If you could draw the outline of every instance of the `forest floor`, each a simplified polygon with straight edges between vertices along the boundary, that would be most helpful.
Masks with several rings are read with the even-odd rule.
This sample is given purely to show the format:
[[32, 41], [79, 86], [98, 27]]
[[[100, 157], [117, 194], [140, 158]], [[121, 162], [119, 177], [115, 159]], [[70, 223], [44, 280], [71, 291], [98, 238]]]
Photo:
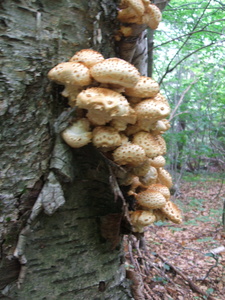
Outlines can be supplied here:
[[225, 199], [225, 183], [221, 180], [214, 180], [200, 178], [194, 181], [183, 181], [180, 188], [180, 193], [178, 197], [171, 199], [183, 210], [183, 223], [178, 225], [170, 222], [159, 222], [154, 225], [149, 227], [145, 233], [146, 246], [144, 251], [137, 244], [136, 239], [128, 238], [126, 249], [128, 268], [136, 273], [136, 291], [137, 295], [140, 293], [144, 294], [145, 299], [162, 300], [190, 300], [194, 299], [225, 300], [225, 230], [222, 224], [223, 202]]

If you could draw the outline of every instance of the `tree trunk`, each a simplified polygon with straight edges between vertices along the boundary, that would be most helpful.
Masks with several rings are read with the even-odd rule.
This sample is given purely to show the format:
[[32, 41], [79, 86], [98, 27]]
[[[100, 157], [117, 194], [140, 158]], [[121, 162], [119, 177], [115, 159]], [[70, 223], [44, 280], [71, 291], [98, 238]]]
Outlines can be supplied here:
[[[48, 82], [47, 72], [59, 62], [66, 61], [77, 51], [84, 48], [92, 48], [100, 52], [106, 57], [115, 56], [114, 49], [113, 31], [115, 27], [116, 7], [114, 1], [94, 0], [54, 1], [50, 0], [30, 1], [20, 1], [6, 0], [1, 2], [1, 25], [2, 63], [1, 69], [2, 83], [0, 88], [2, 97], [0, 104], [1, 124], [1, 165], [0, 242], [1, 247], [0, 276], [1, 298], [25, 300], [56, 299], [131, 299], [128, 282], [125, 277], [122, 245], [119, 239], [118, 229], [121, 221], [121, 205], [120, 200], [115, 201], [110, 187], [108, 166], [91, 145], [74, 151], [61, 142], [57, 129], [64, 122], [62, 112], [67, 110], [67, 100], [60, 96], [61, 88]], [[27, 237], [25, 251], [27, 264], [23, 265], [13, 256], [21, 230]], [[47, 201], [44, 206], [46, 214], [42, 211], [30, 225], [29, 231], [26, 226], [33, 206], [37, 199], [41, 201]], [[109, 221], [116, 230], [112, 235], [114, 245], [109, 244], [102, 236], [100, 232], [106, 237], [112, 233], [110, 229], [101, 229], [102, 223], [109, 227]], [[20, 235], [22, 245], [24, 235]], [[18, 276], [20, 288], [18, 288]]]

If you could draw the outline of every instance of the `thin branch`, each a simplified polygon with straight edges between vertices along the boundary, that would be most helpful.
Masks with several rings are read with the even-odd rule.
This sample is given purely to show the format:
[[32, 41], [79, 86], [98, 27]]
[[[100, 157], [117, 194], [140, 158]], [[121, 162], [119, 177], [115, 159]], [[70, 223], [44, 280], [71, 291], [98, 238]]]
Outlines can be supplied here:
[[[179, 48], [170, 61], [166, 69], [166, 71], [161, 80], [160, 79], [160, 84], [161, 84], [166, 75], [170, 72], [172, 72], [169, 70], [171, 70], [170, 66], [175, 58], [180, 52], [186, 44], [190, 38], [191, 35], [188, 35], [187, 37], [180, 48]], [[199, 23], [203, 17], [205, 13], [206, 9], [210, 4], [211, 0], [209, 0], [208, 3], [204, 9], [202, 13], [195, 24], [192, 31], [194, 31], [197, 27]], [[177, 65], [176, 63], [175, 67], [172, 68], [172, 71]]]
[[222, 35], [222, 33], [216, 31], [206, 30], [204, 28], [211, 24], [215, 22], [221, 21], [225, 21], [225, 19], [220, 19], [213, 21], [209, 23], [201, 29], [195, 31], [189, 32], [185, 34], [179, 36], [169, 40], [165, 42], [155, 46], [152, 48], [155, 49], [161, 47], [169, 43], [180, 39], [184, 37], [193, 35], [197, 33], [204, 32], [214, 33], [217, 34]]
[[197, 82], [197, 79], [195, 80], [185, 89], [180, 98], [176, 106], [172, 112], [170, 116], [169, 121], [171, 121], [174, 117], [177, 110], [180, 106], [182, 103], [185, 96], [192, 86], [193, 85]]
[[213, 45], [220, 42], [225, 42], [225, 38], [224, 40], [216, 41], [214, 41], [206, 45], [201, 47], [190, 53], [185, 56], [180, 60], [171, 68], [166, 70], [165, 74], [164, 74], [159, 82], [159, 84], [161, 84], [163, 80], [166, 76], [167, 74], [171, 72], [180, 64], [186, 59], [196, 53], [202, 50], [203, 49], [204, 49]]
[[[181, 115], [186, 114], [191, 112], [189, 111], [185, 111], [178, 113], [174, 115], [173, 114], [173, 119], [178, 116]], [[171, 122], [171, 117], [170, 120]]]
[[219, 260], [219, 256], [217, 255], [213, 255], [213, 257], [215, 260], [215, 264], [211, 266], [207, 272], [204, 277], [197, 279], [199, 281], [205, 281], [209, 275], [212, 270], [218, 266]]

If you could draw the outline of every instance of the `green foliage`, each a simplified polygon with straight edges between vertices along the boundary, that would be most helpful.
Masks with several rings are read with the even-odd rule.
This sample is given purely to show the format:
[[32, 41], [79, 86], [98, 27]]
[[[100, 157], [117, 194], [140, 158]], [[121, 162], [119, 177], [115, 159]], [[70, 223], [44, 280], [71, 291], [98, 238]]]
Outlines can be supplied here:
[[203, 172], [194, 172], [196, 173], [185, 172], [183, 176], [183, 180], [185, 180], [187, 182], [196, 182], [196, 185], [199, 181], [203, 182], [212, 181], [216, 181], [220, 180], [224, 178], [224, 174], [222, 172], [220, 173], [213, 173], [205, 172], [201, 171]]
[[152, 281], [157, 282], [164, 283], [162, 284], [167, 284], [167, 281], [165, 277], [157, 276], [155, 276], [152, 280]]
[[225, 19], [224, 14], [225, 7], [218, 1], [196, 1], [188, 2], [184, 0], [173, 0], [169, 4], [163, 14], [163, 20], [155, 34], [155, 71], [153, 77], [159, 82], [161, 82], [161, 89], [168, 99], [172, 109], [171, 129], [165, 135], [168, 147], [168, 163], [174, 166], [173, 169], [180, 169], [182, 166], [192, 171], [205, 168], [209, 169], [217, 159], [224, 160], [225, 152], [224, 114], [225, 100], [225, 72], [224, 47], [225, 43], [224, 26]]

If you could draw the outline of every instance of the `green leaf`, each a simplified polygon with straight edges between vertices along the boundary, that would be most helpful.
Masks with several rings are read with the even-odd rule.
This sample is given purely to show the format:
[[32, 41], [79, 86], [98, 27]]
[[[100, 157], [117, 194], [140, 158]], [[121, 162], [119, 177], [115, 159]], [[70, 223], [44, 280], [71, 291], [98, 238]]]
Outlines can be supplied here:
[[168, 264], [164, 263], [163, 268], [168, 271], [170, 270], [170, 266]]
[[209, 252], [210, 253], [206, 253], [205, 256], [210, 257], [214, 257], [214, 254]]

